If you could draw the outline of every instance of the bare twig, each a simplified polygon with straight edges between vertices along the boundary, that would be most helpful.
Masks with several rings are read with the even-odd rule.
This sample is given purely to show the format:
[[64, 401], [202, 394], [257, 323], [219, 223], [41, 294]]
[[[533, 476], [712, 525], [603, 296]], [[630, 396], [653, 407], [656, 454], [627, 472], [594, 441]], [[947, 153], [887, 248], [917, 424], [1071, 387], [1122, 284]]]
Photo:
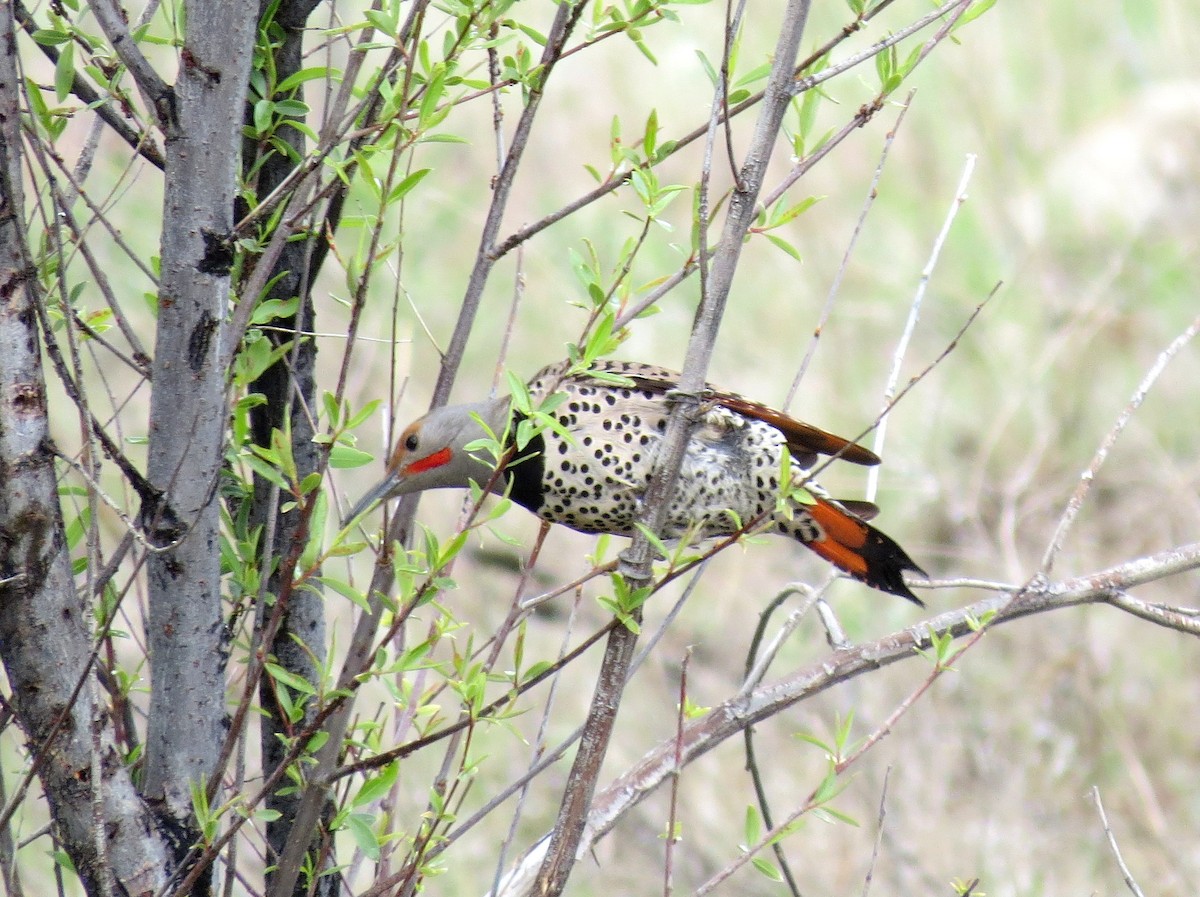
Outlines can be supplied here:
[[879, 808], [877, 819], [877, 830], [869, 866], [865, 876], [862, 897], [869, 897], [869, 891], [878, 857], [882, 844], [886, 815], [886, 804], [888, 784], [892, 767], [889, 765], [885, 770], [883, 784], [881, 790]]
[[[904, 358], [920, 315], [921, 308], [927, 287], [959, 209], [966, 200], [966, 190], [972, 176], [976, 157], [972, 154], [968, 154], [955, 194], [940, 231], [932, 246], [929, 258], [921, 273], [902, 335], [895, 350], [884, 396], [884, 409], [881, 413], [872, 448], [881, 457], [884, 449], [888, 419], [887, 410], [892, 406]], [[866, 497], [868, 501], [873, 500], [878, 491], [879, 467], [872, 467], [868, 474]]]
[[1115, 443], [1134, 414], [1141, 405], [1149, 391], [1170, 361], [1200, 330], [1200, 315], [1161, 352], [1136, 389], [1114, 424], [1101, 443], [1088, 466], [1082, 474], [1080, 480], [1065, 509], [1041, 562], [1041, 570], [1044, 575], [1049, 575], [1067, 534], [1077, 516], [1097, 474]]
[[[794, 583], [777, 595], [762, 613], [752, 638], [746, 661], [746, 671], [740, 694], [747, 694], [758, 686], [782, 644], [818, 600], [820, 594], [805, 584]], [[764, 824], [769, 828], [773, 825], [772, 810], [754, 746], [754, 729], [748, 725], [743, 734], [746, 768], [749, 771]], [[795, 593], [804, 596], [801, 607], [791, 612], [780, 631], [759, 657], [758, 648], [765, 633], [767, 623], [772, 613]], [[800, 897], [798, 885], [781, 843], [774, 843], [772, 848], [783, 876], [793, 897]]]
[[680, 668], [679, 697], [676, 718], [677, 750], [676, 754], [677, 768], [671, 779], [668, 818], [665, 834], [664, 873], [663, 897], [671, 897], [673, 887], [674, 849], [679, 839], [677, 834], [678, 794], [682, 765], [678, 763], [683, 728], [687, 715], [687, 677], [688, 665], [692, 655], [692, 650], [689, 646], [685, 651]]
[[[802, 619], [819, 599], [820, 593], [804, 583], [796, 582], [789, 585], [775, 597], [760, 615], [748, 653], [745, 673], [741, 689], [744, 694], [758, 686], [783, 644], [794, 631]], [[801, 606], [791, 612], [783, 625], [760, 655], [758, 649], [765, 632], [765, 627], [771, 615], [785, 600], [794, 595], [802, 596]]]
[[816, 604], [816, 609], [826, 633], [826, 640], [830, 647], [836, 649], [841, 649], [849, 647], [850, 643], [841, 624], [829, 603], [820, 599]]
[[1123, 858], [1115, 836], [1110, 826], [1101, 798], [1098, 786], [1092, 786], [1092, 796], [1102, 823], [1104, 831], [1115, 859], [1120, 869], [1127, 887], [1135, 897], [1144, 897], [1143, 893], [1133, 876]]

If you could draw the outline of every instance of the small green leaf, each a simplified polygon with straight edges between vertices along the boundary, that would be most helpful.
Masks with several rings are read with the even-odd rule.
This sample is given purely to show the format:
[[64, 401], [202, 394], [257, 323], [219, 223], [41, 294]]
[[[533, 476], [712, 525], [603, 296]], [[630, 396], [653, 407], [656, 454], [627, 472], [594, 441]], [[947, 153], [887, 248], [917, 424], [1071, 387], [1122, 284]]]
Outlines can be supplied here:
[[70, 94], [73, 86], [75, 73], [74, 60], [75, 43], [67, 42], [63, 46], [55, 67], [55, 91], [58, 102], [63, 102]]
[[305, 82], [312, 80], [324, 79], [328, 76], [340, 77], [340, 71], [321, 66], [316, 67], [306, 68], [289, 76], [277, 85], [276, 94], [286, 94], [296, 87]]
[[413, 172], [403, 179], [391, 192], [387, 199], [392, 202], [402, 199], [426, 177], [432, 169], [425, 168]]
[[316, 693], [314, 685], [307, 680], [273, 662], [265, 662], [264, 667], [273, 679], [283, 683], [296, 692], [311, 695]]
[[754, 845], [761, 839], [762, 831], [761, 820], [757, 808], [752, 805], [747, 805], [744, 823], [744, 841], [747, 847]]
[[954, 28], [954, 32], [989, 11], [995, 4], [997, 0], [979, 0], [967, 8], [955, 23]]
[[783, 881], [783, 877], [777, 868], [768, 860], [762, 857], [756, 857], [751, 860], [753, 867], [770, 880], [775, 882], [779, 882]]
[[398, 762], [394, 761], [386, 766], [378, 773], [367, 779], [352, 800], [351, 807], [357, 808], [375, 801], [385, 796], [395, 783], [398, 776], [399, 767]]
[[344, 821], [346, 830], [350, 832], [359, 850], [372, 862], [378, 861], [381, 855], [381, 847], [371, 824], [373, 818], [364, 814], [352, 813], [347, 815]]
[[799, 250], [787, 241], [775, 234], [766, 233], [764, 235], [773, 245], [782, 250], [797, 262], [803, 261]]
[[374, 456], [351, 446], [336, 442], [330, 449], [330, 466], [339, 469], [350, 469], [364, 466], [371, 463], [375, 460]]

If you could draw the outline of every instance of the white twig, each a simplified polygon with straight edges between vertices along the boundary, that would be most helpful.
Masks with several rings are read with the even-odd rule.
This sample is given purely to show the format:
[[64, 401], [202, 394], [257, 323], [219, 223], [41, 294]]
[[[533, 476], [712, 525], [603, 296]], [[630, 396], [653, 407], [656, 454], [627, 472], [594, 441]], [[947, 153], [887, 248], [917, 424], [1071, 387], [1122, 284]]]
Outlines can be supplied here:
[[[920, 311], [925, 293], [958, 210], [966, 199], [966, 190], [973, 173], [976, 156], [968, 153], [955, 195], [919, 280], [903, 333], [894, 353], [892, 365], [884, 395], [883, 410], [879, 424], [876, 429], [873, 447], [875, 453], [882, 456], [888, 419], [887, 414], [895, 394], [903, 361], [920, 315]], [[874, 466], [869, 470], [866, 492], [866, 500], [873, 501], [878, 491], [879, 468]]]
[[1080, 480], [1067, 505], [1043, 557], [1040, 568], [1043, 575], [1049, 575], [1067, 534], [1074, 522], [1097, 474], [1120, 435], [1168, 363], [1200, 330], [1200, 315], [1158, 355], [1158, 357], [1137, 388], [1115, 423], [1098, 448], [1091, 462], [1081, 475]]
[[1124, 878], [1126, 884], [1135, 897], [1145, 897], [1131, 873], [1122, 856], [1114, 834], [1111, 828], [1102, 803], [1098, 787], [1093, 785], [1092, 795], [1111, 849]]
[[829, 604], [823, 600], [818, 600], [816, 606], [818, 614], [826, 631], [827, 642], [832, 649], [839, 650], [849, 647], [850, 643], [838, 619]]
[[886, 816], [886, 803], [888, 784], [892, 767], [890, 765], [886, 768], [881, 791], [879, 809], [877, 820], [877, 831], [870, 862], [864, 881], [862, 897], [868, 897], [870, 886], [872, 882], [876, 864], [882, 843]]

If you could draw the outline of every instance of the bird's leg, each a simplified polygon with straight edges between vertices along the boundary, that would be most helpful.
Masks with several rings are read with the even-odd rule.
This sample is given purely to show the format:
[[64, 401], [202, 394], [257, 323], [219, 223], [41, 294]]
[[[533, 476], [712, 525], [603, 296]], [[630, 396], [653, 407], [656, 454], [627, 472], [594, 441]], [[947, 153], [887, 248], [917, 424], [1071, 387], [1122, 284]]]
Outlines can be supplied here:
[[713, 389], [706, 387], [696, 392], [690, 392], [676, 388], [667, 390], [664, 395], [668, 402], [684, 404], [687, 408], [686, 412], [690, 420], [694, 422], [701, 420], [719, 404], [714, 400], [715, 393]]

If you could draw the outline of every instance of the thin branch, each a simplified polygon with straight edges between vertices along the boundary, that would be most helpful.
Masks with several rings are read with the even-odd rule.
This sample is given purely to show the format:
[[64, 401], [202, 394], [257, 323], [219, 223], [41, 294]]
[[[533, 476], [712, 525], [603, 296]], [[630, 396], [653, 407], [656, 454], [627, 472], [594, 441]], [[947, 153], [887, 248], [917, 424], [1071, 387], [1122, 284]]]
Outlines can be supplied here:
[[88, 4], [92, 14], [108, 39], [113, 50], [130, 72], [148, 107], [164, 129], [173, 124], [174, 115], [172, 91], [138, 48], [129, 30], [123, 11], [111, 0], [94, 0]]
[[[818, 601], [819, 593], [804, 583], [796, 583], [788, 586], [764, 609], [756, 626], [747, 655], [744, 680], [739, 694], [747, 694], [758, 686], [781, 646], [799, 624], [800, 620]], [[748, 725], [743, 734], [746, 768], [750, 774], [763, 822], [769, 829], [773, 824], [773, 816], [765, 784], [754, 746], [754, 728]], [[770, 616], [789, 596], [800, 594], [804, 598], [801, 607], [791, 612], [782, 628], [760, 657], [758, 651]], [[799, 888], [781, 843], [777, 842], [771, 846], [792, 897], [800, 897]]]
[[1133, 876], [1123, 858], [1115, 836], [1110, 826], [1104, 807], [1102, 803], [1098, 786], [1092, 786], [1092, 796], [1102, 823], [1104, 831], [1108, 840], [1110, 847], [1127, 886], [1135, 897], [1144, 897], [1143, 893]]
[[[741, 692], [747, 693], [759, 685], [782, 646], [794, 631], [802, 619], [819, 599], [820, 593], [806, 584], [798, 582], [787, 585], [760, 614], [747, 656], [746, 667]], [[791, 612], [783, 625], [759, 656], [758, 650], [765, 632], [766, 625], [772, 614], [785, 600], [794, 595], [802, 596], [801, 606]]]
[[665, 840], [663, 897], [671, 897], [673, 889], [673, 878], [675, 846], [680, 839], [677, 835], [680, 774], [682, 766], [679, 762], [682, 740], [683, 727], [687, 716], [687, 670], [693, 652], [690, 646], [685, 651], [680, 667], [679, 696], [676, 717], [677, 750], [676, 755], [676, 772], [671, 778], [667, 826], [664, 835]]
[[883, 783], [881, 790], [879, 808], [877, 819], [877, 830], [870, 861], [864, 880], [862, 897], [869, 897], [870, 886], [872, 882], [877, 861], [882, 844], [885, 828], [887, 791], [892, 768], [890, 764], [885, 770]]
[[1173, 340], [1159, 355], [1142, 380], [1095, 453], [1089, 465], [1081, 475], [1080, 480], [1065, 509], [1041, 562], [1041, 570], [1044, 575], [1049, 575], [1068, 532], [1077, 516], [1097, 474], [1107, 458], [1109, 453], [1135, 412], [1139, 409], [1147, 394], [1167, 365], [1200, 331], [1200, 316], [1197, 316], [1186, 329]]
[[[893, 403], [903, 361], [920, 316], [920, 312], [926, 290], [959, 209], [966, 200], [966, 191], [974, 170], [976, 155], [968, 154], [955, 194], [940, 231], [931, 249], [929, 257], [921, 273], [902, 335], [896, 347], [884, 394], [884, 409], [880, 414], [872, 450], [882, 458], [889, 416], [887, 412]], [[869, 470], [865, 495], [869, 502], [877, 495], [880, 472], [878, 466]]]

